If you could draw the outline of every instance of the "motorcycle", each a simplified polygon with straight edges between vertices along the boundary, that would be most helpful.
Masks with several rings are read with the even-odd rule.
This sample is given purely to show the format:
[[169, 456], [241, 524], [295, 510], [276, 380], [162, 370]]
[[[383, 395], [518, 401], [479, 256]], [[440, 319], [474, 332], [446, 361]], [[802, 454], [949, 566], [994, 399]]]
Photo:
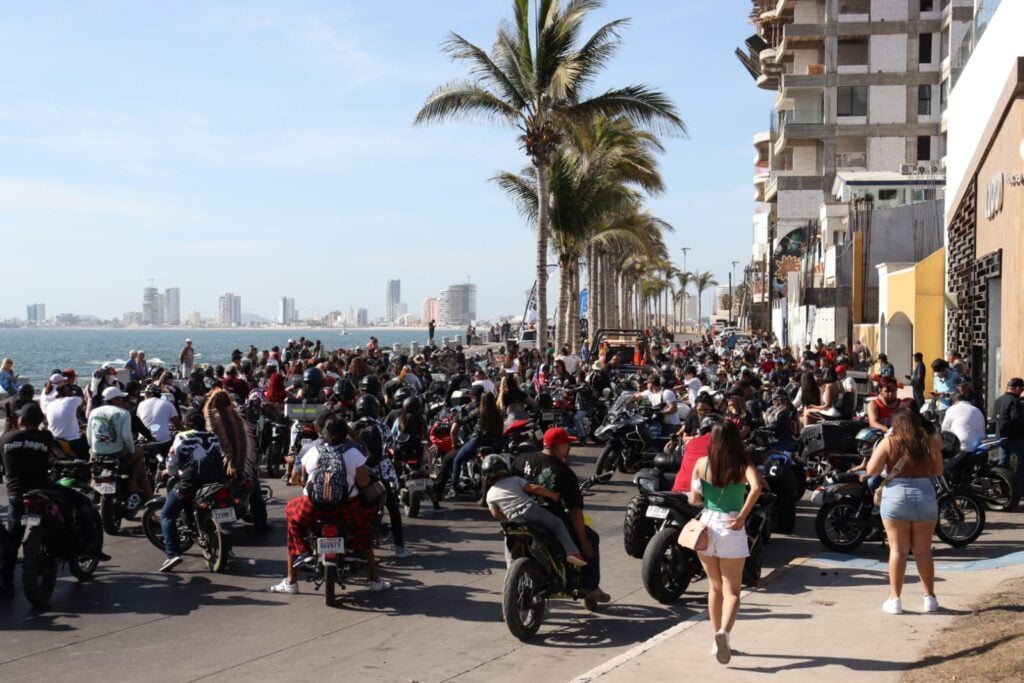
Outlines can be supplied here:
[[[225, 569], [232, 549], [227, 527], [238, 519], [236, 507], [244, 502], [233, 498], [229, 486], [225, 484], [207, 484], [197, 489], [192, 507], [186, 507], [176, 519], [180, 551], [185, 554], [196, 543], [199, 547], [209, 570], [218, 573]], [[142, 519], [142, 528], [149, 542], [161, 551], [165, 550], [161, 521], [161, 511], [167, 499], [163, 495], [147, 501]], [[175, 481], [168, 482], [168, 487], [174, 487]]]
[[[96, 554], [90, 555], [75, 511], [67, 508], [62, 500], [44, 488], [26, 492], [21, 500], [24, 510], [20, 523], [24, 529], [22, 577], [26, 597], [33, 606], [42, 607], [48, 605], [55, 587], [60, 564], [66, 564], [72, 575], [81, 582], [90, 581], [98, 565]], [[78, 482], [88, 475], [88, 463], [77, 461], [59, 461], [54, 465], [68, 475], [68, 479]], [[102, 546], [101, 521], [93, 508], [94, 527], [99, 535], [100, 551]], [[81, 490], [77, 482], [72, 488]]]
[[[596, 611], [599, 603], [588, 597], [588, 591], [581, 587], [582, 573], [567, 563], [564, 550], [556, 538], [541, 528], [505, 521], [501, 525], [510, 560], [502, 592], [502, 605], [503, 619], [512, 635], [524, 642], [532, 638], [541, 626], [547, 601], [551, 599], [583, 600], [588, 610]], [[593, 484], [605, 482], [607, 478], [594, 477], [580, 483], [580, 491], [586, 496]]]
[[645, 517], [655, 522], [656, 531], [647, 544], [642, 557], [641, 574], [644, 586], [650, 596], [662, 604], [670, 604], [676, 601], [694, 579], [703, 575], [703, 569], [696, 552], [678, 545], [679, 532], [686, 523], [701, 514], [701, 509], [690, 504], [686, 493], [648, 492]]
[[1009, 469], [992, 463], [989, 459], [997, 449], [1005, 445], [1006, 439], [985, 439], [975, 451], [960, 452], [946, 463], [946, 477], [953, 488], [968, 491], [984, 502], [990, 510], [1009, 512], [1016, 508], [1021, 494], [1019, 486], [1013, 474]]
[[273, 404], [264, 404], [262, 420], [257, 432], [260, 438], [259, 451], [268, 477], [275, 478], [279, 476], [289, 450], [290, 423], [282, 414], [279, 407]]
[[389, 454], [396, 467], [399, 477], [399, 488], [398, 493], [399, 503], [404, 513], [410, 518], [415, 518], [419, 516], [420, 508], [430, 483], [429, 478], [423, 467], [423, 445], [406, 434], [399, 434], [393, 451]]
[[595, 467], [595, 475], [599, 475], [617, 470], [624, 473], [634, 473], [652, 464], [654, 458], [660, 451], [649, 424], [651, 419], [647, 410], [630, 405], [631, 393], [624, 393], [619, 398], [611, 410], [605, 424], [594, 432], [597, 439], [607, 439], [607, 444], [598, 458]]
[[116, 457], [108, 457], [96, 456], [92, 461], [94, 488], [100, 495], [99, 509], [104, 532], [110, 535], [115, 535], [119, 533], [124, 519], [135, 519], [143, 507], [141, 494], [128, 492], [127, 482], [130, 478], [130, 464]]
[[325, 604], [330, 607], [334, 605], [337, 588], [345, 588], [344, 580], [353, 573], [352, 568], [353, 563], [365, 561], [346, 555], [346, 531], [340, 524], [317, 520], [312, 524], [307, 535], [307, 542], [311, 550], [311, 560], [298, 566], [308, 571], [306, 580], [312, 582], [316, 591], [324, 587]]
[[648, 517], [647, 512], [649, 503], [648, 494], [670, 491], [674, 483], [675, 475], [682, 463], [679, 453], [672, 454], [660, 454], [654, 458], [654, 467], [641, 469], [634, 477], [634, 484], [639, 492], [630, 500], [626, 508], [623, 526], [623, 544], [627, 555], [638, 559], [642, 558], [648, 543], [657, 531], [655, 519], [664, 519], [656, 517]]

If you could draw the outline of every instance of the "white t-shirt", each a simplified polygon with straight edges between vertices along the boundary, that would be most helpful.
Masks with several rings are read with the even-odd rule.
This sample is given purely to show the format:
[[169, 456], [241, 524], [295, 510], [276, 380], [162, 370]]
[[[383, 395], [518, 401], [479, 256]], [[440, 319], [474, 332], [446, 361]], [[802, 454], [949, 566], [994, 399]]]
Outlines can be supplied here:
[[555, 361], [562, 360], [566, 367], [567, 372], [571, 373], [575, 373], [579, 366], [579, 357], [574, 355], [569, 355], [567, 356], [557, 356]]
[[490, 379], [474, 380], [471, 386], [481, 386], [486, 393], [496, 394], [495, 384]]
[[522, 488], [528, 483], [525, 479], [515, 476], [508, 476], [494, 483], [488, 490], [486, 497], [486, 505], [498, 507], [505, 517], [511, 520], [522, 515], [529, 509], [537, 504]]
[[82, 398], [77, 396], [69, 396], [52, 400], [46, 408], [46, 417], [49, 430], [55, 438], [62, 439], [68, 441], [76, 440], [82, 436], [77, 416], [77, 410], [82, 404]]
[[[349, 486], [349, 497], [357, 496], [356, 477], [356, 470], [366, 464], [366, 457], [356, 448], [350, 447], [342, 455], [346, 470], [346, 480]], [[320, 457], [320, 449], [318, 448], [323, 442], [318, 439], [306, 445], [299, 455], [299, 459], [302, 468], [307, 477], [314, 472]], [[305, 495], [309, 495], [310, 482], [307, 482], [303, 490]]]
[[986, 435], [986, 425], [984, 415], [979, 409], [968, 402], [962, 400], [949, 407], [946, 411], [941, 430], [951, 432], [957, 436], [960, 441], [961, 450], [970, 451], [976, 450], [981, 441]]
[[178, 416], [177, 410], [172, 403], [161, 398], [147, 398], [139, 404], [137, 410], [137, 415], [153, 435], [154, 442], [160, 444], [170, 441], [172, 437], [170, 430], [170, 420]]
[[[640, 394], [649, 401], [652, 407], [658, 408], [668, 404], [677, 404], [678, 400], [676, 394], [670, 389], [663, 388], [659, 391], [646, 390]], [[677, 407], [677, 412], [670, 414], [662, 414], [661, 418], [664, 424], [671, 425], [677, 425], [681, 424], [681, 418]]]
[[687, 389], [688, 398], [691, 406], [695, 406], [698, 396], [700, 388], [703, 386], [702, 382], [696, 376], [684, 382]]

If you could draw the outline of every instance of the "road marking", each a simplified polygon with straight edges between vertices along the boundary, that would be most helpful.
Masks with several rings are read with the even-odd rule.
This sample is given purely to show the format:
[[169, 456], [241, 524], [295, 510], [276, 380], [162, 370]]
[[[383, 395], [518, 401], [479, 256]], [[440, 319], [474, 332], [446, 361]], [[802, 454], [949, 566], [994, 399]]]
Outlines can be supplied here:
[[[649, 651], [658, 645], [692, 628], [707, 619], [709, 611], [705, 610], [660, 633], [656, 634], [643, 642], [571, 680], [569, 683], [588, 683], [606, 675], [614, 670]], [[795, 558], [785, 565], [777, 568], [761, 581], [758, 587], [741, 592], [741, 601], [753, 593], [763, 589], [766, 585], [796, 567], [804, 564], [809, 558]]]
[[[936, 571], [942, 572], [959, 571], [978, 571], [996, 569], [1017, 565], [1024, 564], [1024, 550], [993, 558], [978, 560], [972, 560], [945, 562], [936, 561], [935, 566]], [[885, 562], [838, 554], [822, 554], [808, 560], [808, 564], [815, 566], [825, 566], [866, 571], [888, 572], [888, 564]], [[908, 558], [908, 563], [914, 563], [913, 558]]]

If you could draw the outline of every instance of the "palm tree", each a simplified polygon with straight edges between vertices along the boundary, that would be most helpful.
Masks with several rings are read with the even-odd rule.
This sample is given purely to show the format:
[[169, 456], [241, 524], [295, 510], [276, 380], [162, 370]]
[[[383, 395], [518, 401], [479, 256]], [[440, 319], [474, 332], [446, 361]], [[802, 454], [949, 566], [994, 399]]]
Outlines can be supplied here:
[[586, 122], [596, 115], [623, 116], [641, 125], [654, 126], [685, 134], [685, 127], [669, 97], [642, 84], [608, 90], [591, 98], [584, 95], [606, 63], [614, 56], [619, 44], [619, 31], [629, 22], [623, 18], [603, 25], [586, 40], [582, 40], [582, 23], [589, 13], [603, 4], [598, 0], [538, 0], [532, 30], [529, 0], [513, 0], [513, 20], [501, 23], [490, 54], [456, 33], [450, 33], [442, 48], [454, 60], [468, 62], [471, 78], [454, 80], [432, 92], [415, 118], [417, 124], [471, 116], [512, 126], [519, 130], [519, 143], [531, 161], [537, 178], [537, 230], [536, 269], [538, 304], [538, 348], [546, 346], [547, 322], [547, 257], [549, 233], [549, 197], [548, 166], [551, 156], [569, 129]]
[[702, 294], [709, 288], [718, 284], [711, 272], [707, 271], [696, 274], [694, 282], [697, 292], [697, 300], [698, 310], [697, 323], [699, 329], [702, 307]]

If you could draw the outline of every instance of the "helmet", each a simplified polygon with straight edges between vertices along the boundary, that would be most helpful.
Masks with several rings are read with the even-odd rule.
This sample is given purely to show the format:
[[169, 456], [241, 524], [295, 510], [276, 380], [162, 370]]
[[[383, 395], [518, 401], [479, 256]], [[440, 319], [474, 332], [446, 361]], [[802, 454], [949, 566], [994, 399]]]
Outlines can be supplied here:
[[379, 380], [375, 375], [369, 374], [364, 376], [360, 382], [360, 387], [366, 394], [377, 395], [379, 394], [381, 389]]
[[880, 439], [884, 436], [884, 432], [880, 429], [874, 428], [865, 428], [858, 431], [855, 437], [857, 444], [858, 451], [863, 455], [869, 455]]
[[380, 405], [378, 400], [373, 394], [364, 394], [357, 399], [355, 406], [356, 417], [370, 417], [377, 418], [380, 414]]
[[319, 368], [314, 367], [310, 367], [303, 372], [302, 381], [305, 384], [311, 385], [318, 388], [323, 388], [325, 385], [325, 381], [323, 373]]
[[705, 435], [711, 432], [714, 427], [721, 421], [716, 417], [709, 415], [701, 420], [699, 424], [698, 431], [700, 435]]
[[415, 414], [422, 412], [422, 402], [417, 396], [408, 396], [402, 403], [403, 412]]
[[660, 372], [663, 377], [669, 378], [675, 376], [675, 371], [673, 367], [670, 363], [665, 363], [660, 366]]
[[491, 454], [484, 458], [481, 465], [481, 474], [487, 476], [510, 471], [509, 465], [507, 461], [502, 455], [496, 454]]
[[338, 400], [345, 401], [351, 401], [355, 399], [356, 391], [356, 387], [348, 380], [342, 380], [335, 383], [333, 390], [334, 394]]
[[403, 385], [394, 392], [393, 399], [393, 405], [403, 405], [406, 400], [414, 395], [414, 392], [407, 386]]

